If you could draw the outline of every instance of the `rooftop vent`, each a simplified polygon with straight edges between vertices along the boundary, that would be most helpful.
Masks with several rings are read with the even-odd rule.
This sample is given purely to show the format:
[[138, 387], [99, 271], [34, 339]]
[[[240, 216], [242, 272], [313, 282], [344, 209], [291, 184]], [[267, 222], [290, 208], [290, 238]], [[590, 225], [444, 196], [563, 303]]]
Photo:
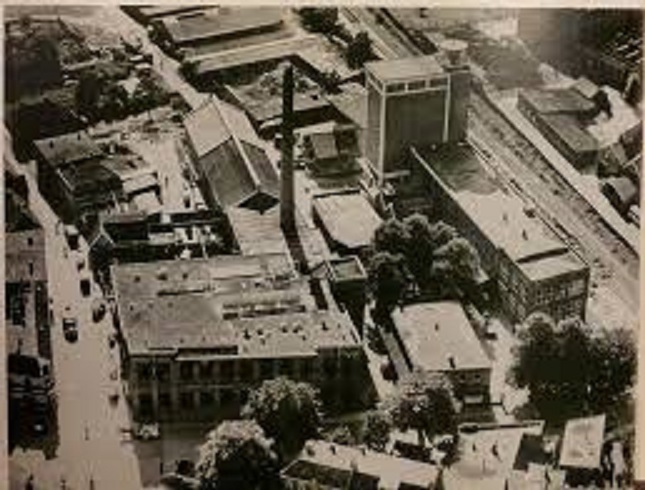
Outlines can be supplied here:
[[312, 444], [310, 443], [305, 446], [305, 451], [308, 456], [314, 456], [315, 454], [315, 450]]

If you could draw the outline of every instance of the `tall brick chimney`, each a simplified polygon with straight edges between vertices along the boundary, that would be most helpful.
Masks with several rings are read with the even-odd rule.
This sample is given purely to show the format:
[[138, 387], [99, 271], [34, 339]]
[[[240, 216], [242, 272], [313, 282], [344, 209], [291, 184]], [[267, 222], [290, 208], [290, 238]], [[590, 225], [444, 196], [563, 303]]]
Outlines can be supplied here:
[[283, 80], [282, 136], [281, 159], [281, 181], [280, 220], [282, 229], [285, 234], [291, 234], [295, 229], [294, 177], [293, 148], [294, 144], [293, 125], [293, 68], [290, 64], [284, 71]]

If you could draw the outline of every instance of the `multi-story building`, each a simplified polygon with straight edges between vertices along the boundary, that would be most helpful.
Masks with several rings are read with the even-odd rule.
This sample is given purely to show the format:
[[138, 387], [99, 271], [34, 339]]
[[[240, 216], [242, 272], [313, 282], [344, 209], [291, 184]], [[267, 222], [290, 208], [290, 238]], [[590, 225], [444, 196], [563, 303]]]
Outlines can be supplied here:
[[404, 348], [405, 354], [413, 369], [424, 372], [445, 374], [452, 382], [456, 397], [466, 405], [484, 405], [490, 398], [490, 388], [491, 362], [487, 356], [461, 304], [452, 300], [444, 302], [422, 303], [410, 305], [393, 313], [393, 320]]
[[34, 141], [38, 173], [38, 184], [41, 192], [62, 219], [66, 222], [74, 222], [108, 211], [137, 208], [137, 197], [147, 196], [145, 208], [158, 208], [160, 189], [156, 169], [139, 156], [131, 153], [119, 154], [108, 154], [85, 132], [80, 131]]
[[9, 397], [12, 407], [17, 406], [19, 411], [26, 407], [47, 408], [53, 396], [53, 380], [51, 370], [51, 348], [47, 266], [44, 230], [28, 206], [28, 192], [25, 179], [6, 171], [5, 198], [5, 316], [8, 362]]
[[404, 490], [433, 490], [442, 488], [442, 472], [440, 467], [424, 462], [416, 461], [366, 449], [336, 444], [321, 440], [309, 440], [300, 455], [280, 473], [288, 490], [305, 490], [316, 488], [331, 490], [358, 489]]
[[368, 104], [367, 157], [379, 182], [407, 173], [405, 166], [406, 157], [410, 145], [428, 145], [459, 141], [465, 138], [467, 121], [467, 111], [470, 88], [470, 72], [463, 55], [466, 47], [464, 43], [455, 40], [445, 42], [442, 53], [436, 55], [374, 62], [366, 64], [367, 96]]
[[636, 9], [521, 9], [518, 18], [518, 33], [521, 38], [538, 58], [574, 76], [584, 75], [600, 85], [608, 85], [622, 92], [629, 101], [634, 103], [641, 99], [642, 83], [642, 13]]
[[247, 390], [265, 380], [281, 375], [310, 382], [320, 388], [323, 399], [357, 400], [367, 393], [365, 380], [360, 378], [365, 372], [360, 340], [347, 315], [337, 308], [324, 281], [308, 281], [295, 273], [290, 258], [281, 254], [260, 256], [221, 256], [205, 259], [117, 265], [112, 268], [119, 327], [122, 337], [128, 396], [136, 419], [170, 420], [188, 416], [193, 418], [212, 417], [215, 409], [235, 411], [244, 400]]
[[484, 270], [495, 282], [502, 308], [513, 321], [522, 321], [532, 312], [540, 311], [548, 314], [557, 320], [572, 316], [584, 317], [589, 285], [589, 267], [550, 229], [535, 214], [535, 210], [505, 188], [485, 170], [470, 147], [450, 145], [434, 150], [430, 148], [411, 150], [412, 168], [415, 172], [413, 179], [424, 179], [424, 186], [433, 207], [433, 215], [454, 225], [478, 250]]
[[599, 145], [598, 141], [586, 130], [586, 123], [600, 111], [593, 99], [584, 97], [579, 91], [573, 89], [553, 89], [549, 90], [535, 89], [526, 89], [519, 92], [517, 105], [518, 109], [555, 148], [571, 163], [578, 169], [589, 169], [595, 166]]

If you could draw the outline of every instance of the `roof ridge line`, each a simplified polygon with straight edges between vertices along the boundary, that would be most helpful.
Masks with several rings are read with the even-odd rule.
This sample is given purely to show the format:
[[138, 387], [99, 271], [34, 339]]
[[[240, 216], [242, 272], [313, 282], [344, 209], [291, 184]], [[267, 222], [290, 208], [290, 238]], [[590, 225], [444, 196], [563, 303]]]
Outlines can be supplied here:
[[[222, 110], [221, 102], [217, 97], [213, 97], [212, 101], [216, 108], [230, 136], [238, 150], [241, 156], [247, 170], [252, 180], [255, 190], [261, 190], [262, 186], [259, 177], [250, 162], [250, 160], [243, 147], [240, 140], [232, 129], [227, 117]], [[245, 113], [243, 117], [247, 117]], [[236, 108], [234, 109], [238, 110], [240, 109]]]

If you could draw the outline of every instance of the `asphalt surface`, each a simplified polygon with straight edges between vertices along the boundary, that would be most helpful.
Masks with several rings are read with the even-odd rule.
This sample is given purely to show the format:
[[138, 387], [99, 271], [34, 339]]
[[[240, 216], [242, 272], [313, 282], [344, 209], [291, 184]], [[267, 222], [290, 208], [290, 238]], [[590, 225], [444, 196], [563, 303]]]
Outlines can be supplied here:
[[[46, 460], [43, 452], [19, 447], [14, 450], [9, 460], [11, 489], [22, 489], [29, 474], [34, 475], [34, 483], [37, 489], [62, 488], [61, 479], [65, 480], [67, 488], [122, 489], [141, 489], [137, 459], [131, 445], [124, 444], [120, 428], [129, 427], [128, 413], [121, 393], [119, 403], [114, 407], [108, 400], [110, 393], [121, 392], [121, 383], [112, 373], [118, 370], [118, 352], [108, 347], [108, 336], [113, 332], [112, 317], [108, 313], [99, 323], [92, 320], [92, 301], [100, 296], [100, 291], [94, 286], [91, 297], [82, 297], [79, 281], [88, 271], [78, 271], [77, 264], [78, 255], [86, 257], [87, 246], [83, 241], [79, 251], [70, 251], [57, 217], [40, 195], [35, 181], [24, 165], [13, 163], [19, 172], [27, 176], [29, 185], [30, 207], [38, 218], [45, 231], [49, 289], [54, 315], [51, 331], [57, 403], [57, 434], [48, 436], [58, 441], [54, 456]], [[73, 344], [63, 337], [62, 316], [74, 316], [78, 323], [78, 340]], [[11, 160], [11, 155], [5, 155], [5, 161]]]

